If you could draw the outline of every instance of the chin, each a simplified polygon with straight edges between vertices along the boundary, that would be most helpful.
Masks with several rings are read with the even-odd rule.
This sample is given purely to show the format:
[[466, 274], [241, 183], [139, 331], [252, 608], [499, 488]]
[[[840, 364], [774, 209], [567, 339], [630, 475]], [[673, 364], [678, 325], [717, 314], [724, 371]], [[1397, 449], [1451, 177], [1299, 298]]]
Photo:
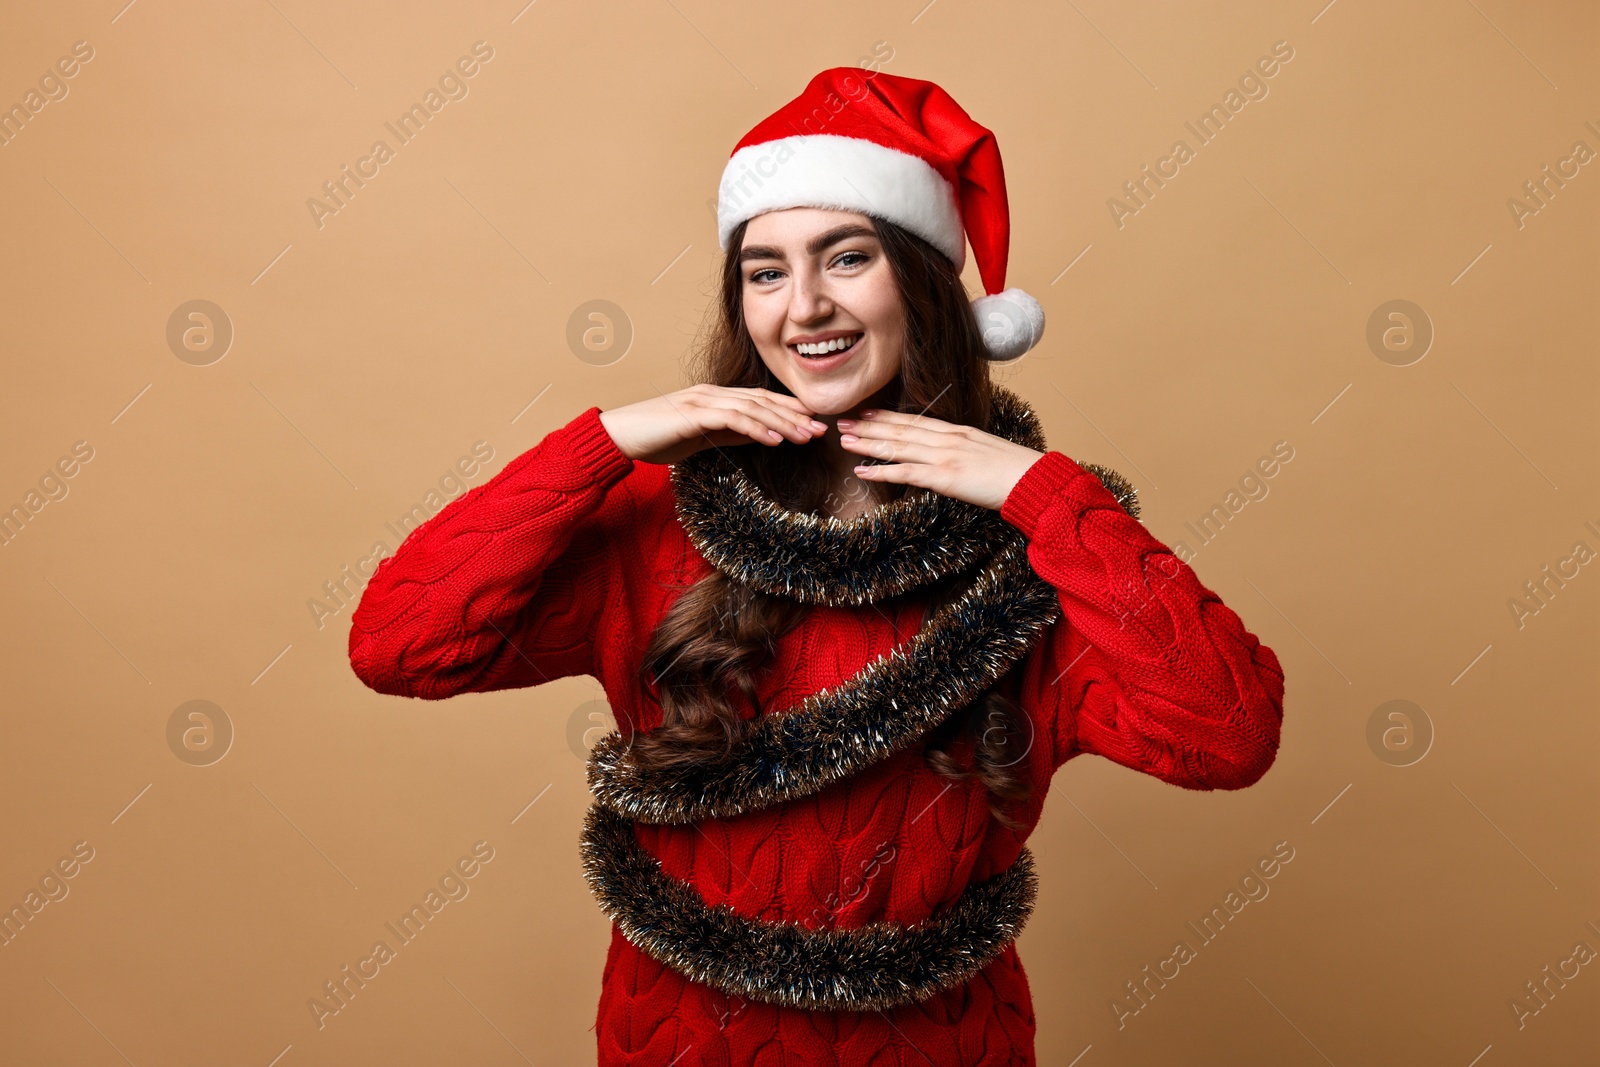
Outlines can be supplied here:
[[874, 384], [858, 375], [834, 381], [819, 381], [802, 377], [797, 380], [785, 380], [779, 376], [790, 393], [815, 414], [819, 416], [845, 413], [866, 404], [881, 393], [892, 381]]
[[818, 415], [834, 415], [850, 411], [866, 401], [876, 390], [858, 388], [852, 383], [841, 383], [837, 385], [818, 385], [814, 383], [804, 382], [791, 386], [790, 390], [809, 410]]

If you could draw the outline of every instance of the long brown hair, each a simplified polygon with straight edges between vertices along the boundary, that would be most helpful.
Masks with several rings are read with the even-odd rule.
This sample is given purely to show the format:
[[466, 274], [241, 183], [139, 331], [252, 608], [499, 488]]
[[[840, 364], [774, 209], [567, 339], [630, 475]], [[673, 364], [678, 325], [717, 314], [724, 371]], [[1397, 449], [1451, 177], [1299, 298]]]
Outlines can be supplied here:
[[[790, 598], [766, 594], [715, 570], [687, 586], [660, 620], [646, 647], [638, 678], [646, 691], [655, 688], [663, 710], [661, 727], [635, 735], [630, 752], [641, 769], [661, 769], [724, 761], [755, 724], [731, 705], [725, 694], [737, 691], [760, 713], [755, 683], [780, 638], [800, 624], [809, 606]], [[905, 332], [896, 399], [883, 406], [953, 423], [988, 426], [992, 393], [983, 344], [966, 291], [952, 262], [927, 242], [888, 220], [871, 217], [903, 301]], [[990, 811], [1004, 826], [1017, 827], [1005, 808], [1032, 795], [1017, 746], [1032, 736], [1016, 704], [991, 688], [925, 735], [924, 758], [935, 772], [955, 782], [977, 777], [988, 790]], [[695, 381], [790, 393], [762, 361], [742, 318], [742, 274], [738, 257], [746, 227], [743, 223], [732, 233], [721, 275], [720, 302], [693, 369]], [[829, 472], [815, 450], [786, 441], [775, 446], [753, 444], [726, 448], [726, 453], [766, 496], [789, 510], [819, 515], [829, 502]], [[987, 560], [900, 596], [924, 598], [924, 618], [955, 597]], [[904, 495], [905, 484], [861, 482], [880, 504]], [[896, 606], [893, 599], [876, 602], [880, 611]], [[969, 754], [964, 760], [951, 752], [953, 746]]]

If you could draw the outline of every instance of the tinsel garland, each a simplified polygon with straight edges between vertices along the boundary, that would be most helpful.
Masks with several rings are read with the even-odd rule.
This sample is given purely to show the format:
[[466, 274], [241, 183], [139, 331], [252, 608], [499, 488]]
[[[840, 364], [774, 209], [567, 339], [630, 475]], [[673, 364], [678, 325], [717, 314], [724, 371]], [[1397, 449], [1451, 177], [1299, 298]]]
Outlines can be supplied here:
[[1055, 589], [1032, 572], [1020, 532], [957, 599], [933, 613], [910, 642], [879, 658], [842, 683], [810, 695], [790, 709], [760, 716], [733, 756], [722, 762], [646, 771], [631, 761], [628, 740], [616, 731], [605, 736], [590, 753], [587, 777], [598, 803], [629, 818], [648, 823], [685, 824], [704, 818], [736, 815], [814, 793], [905, 748], [994, 683], [1061, 614]]
[[[944, 577], [994, 554], [1014, 531], [994, 511], [911, 485], [902, 496], [848, 520], [787, 510], [766, 496], [722, 450], [708, 447], [672, 465], [670, 472], [680, 522], [694, 547], [715, 567], [752, 588], [805, 602], [832, 605], [875, 602]], [[1047, 445], [1036, 414], [1015, 394], [996, 385], [993, 391], [989, 432], [1042, 452]]]
[[1032, 911], [1038, 884], [1030, 851], [1024, 845], [1011, 866], [985, 881], [968, 885], [954, 905], [916, 925], [877, 922], [853, 928], [812, 930], [797, 923], [764, 921], [741, 916], [725, 904], [708, 907], [697, 891], [671, 877], [637, 844], [631, 821], [593, 805], [586, 818], [582, 847], [584, 871], [598, 902], [628, 940], [655, 959], [693, 980], [733, 996], [802, 1009], [868, 1011], [916, 1002], [967, 980], [994, 959], [1018, 934]]
[[[1059, 594], [1030, 567], [1022, 534], [993, 511], [914, 487], [898, 499], [848, 521], [793, 512], [768, 499], [719, 449], [704, 449], [671, 467], [679, 520], [697, 550], [718, 570], [763, 592], [826, 605], [872, 603], [971, 568], [975, 575], [957, 598], [929, 615], [914, 638], [839, 684], [758, 719], [731, 759], [690, 768], [644, 772], [629, 757], [628, 739], [613, 731], [589, 755], [588, 783], [596, 798], [586, 818], [581, 844], [586, 878], [601, 907], [633, 945], [695, 981], [749, 999], [802, 1008], [863, 1011], [915, 1002], [966, 980], [993, 959], [1018, 932], [1031, 910], [1037, 883], [1025, 846], [1011, 867], [983, 883], [969, 885], [954, 906], [914, 926], [882, 923], [835, 931], [743, 918], [724, 905], [710, 908], [693, 888], [668, 876], [637, 841], [633, 823], [677, 824], [742, 814], [817, 792], [906, 748], [999, 679], [1060, 616]], [[988, 431], [1039, 451], [1047, 448], [1037, 417], [1020, 397], [996, 385]], [[1135, 488], [1110, 468], [1082, 462], [1134, 518], [1139, 512]]]

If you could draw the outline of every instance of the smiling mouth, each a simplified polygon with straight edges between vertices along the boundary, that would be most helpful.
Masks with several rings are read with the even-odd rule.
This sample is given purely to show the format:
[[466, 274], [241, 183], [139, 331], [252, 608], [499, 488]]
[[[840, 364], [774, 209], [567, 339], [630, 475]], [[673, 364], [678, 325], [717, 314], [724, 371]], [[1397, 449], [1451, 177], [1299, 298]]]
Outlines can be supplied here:
[[791, 350], [803, 358], [822, 359], [853, 350], [865, 336], [863, 332], [849, 336], [815, 344], [790, 345]]

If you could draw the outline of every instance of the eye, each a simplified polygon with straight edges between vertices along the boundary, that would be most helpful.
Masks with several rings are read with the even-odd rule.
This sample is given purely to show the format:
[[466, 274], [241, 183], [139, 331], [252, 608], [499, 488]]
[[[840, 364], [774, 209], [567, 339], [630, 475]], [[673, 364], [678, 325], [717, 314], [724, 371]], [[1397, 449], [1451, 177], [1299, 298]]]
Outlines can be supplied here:
[[756, 271], [751, 274], [749, 280], [756, 283], [760, 284], [764, 282], [763, 275], [775, 275], [781, 273], [773, 269], [770, 268]]
[[[842, 266], [856, 266], [863, 262], [870, 261], [870, 256], [862, 251], [852, 250], [842, 253], [835, 261], [835, 265]], [[860, 257], [857, 259], [851, 260], [851, 257]]]

